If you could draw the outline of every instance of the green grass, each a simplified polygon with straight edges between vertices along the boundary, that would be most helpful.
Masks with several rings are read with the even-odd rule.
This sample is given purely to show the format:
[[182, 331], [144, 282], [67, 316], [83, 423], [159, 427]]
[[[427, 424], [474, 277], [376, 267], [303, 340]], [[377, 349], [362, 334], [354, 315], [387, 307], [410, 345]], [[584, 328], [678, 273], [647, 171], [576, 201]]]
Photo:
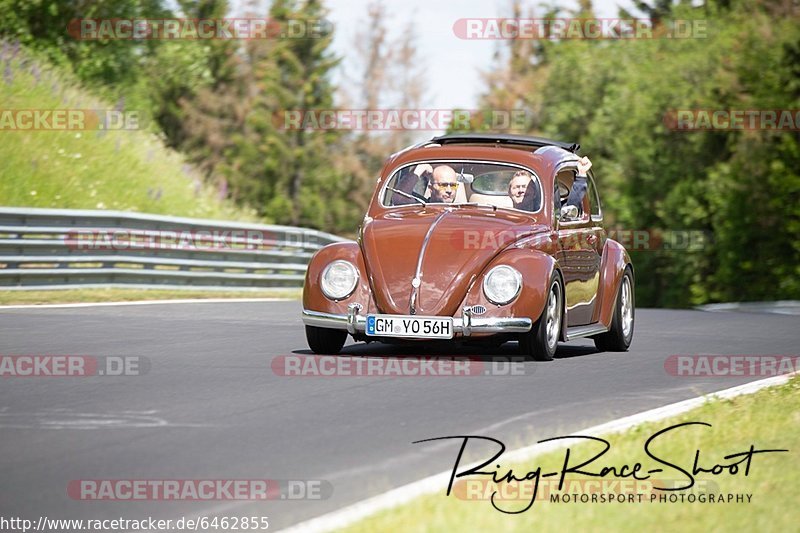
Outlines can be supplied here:
[[242, 291], [197, 290], [191, 289], [183, 290], [99, 288], [95, 289], [24, 291], [0, 291], [0, 305], [53, 304], [62, 303], [109, 302], [152, 300], [191, 299], [226, 298], [273, 298], [300, 299], [302, 289], [285, 289]]
[[[346, 530], [352, 532], [400, 531], [554, 531], [797, 531], [800, 518], [797, 501], [799, 488], [797, 454], [800, 449], [800, 378], [796, 377], [787, 384], [728, 400], [713, 400], [695, 410], [669, 420], [642, 425], [622, 434], [605, 436], [613, 448], [594, 465], [616, 465], [642, 463], [646, 469], [658, 466], [642, 452], [644, 443], [656, 431], [681, 422], [700, 421], [712, 424], [713, 428], [679, 428], [680, 436], [666, 436], [652, 449], [664, 459], [671, 459], [691, 469], [695, 450], [701, 450], [701, 464], [727, 463], [722, 458], [726, 455], [748, 450], [752, 442], [757, 449], [782, 448], [791, 452], [755, 455], [749, 476], [724, 474], [717, 476], [698, 474], [697, 479], [714, 493], [752, 493], [751, 503], [650, 503], [648, 496], [643, 503], [552, 503], [547, 500], [537, 500], [529, 510], [519, 515], [506, 515], [496, 511], [488, 500], [454, 496], [445, 497], [445, 485], [441, 491], [362, 521]], [[520, 476], [541, 464], [543, 472], [558, 471], [564, 459], [564, 451], [547, 454], [519, 465], [503, 464], [514, 469]], [[500, 506], [508, 510], [525, 508], [527, 500], [498, 502]], [[573, 453], [589, 458], [598, 447], [573, 446]], [[672, 471], [674, 475], [655, 474], [665, 479], [682, 480], [682, 476]], [[453, 441], [453, 461], [459, 444]], [[442, 470], [452, 467], [451, 463], [442, 465]]]
[[[22, 207], [101, 209], [130, 211], [181, 216], [256, 221], [255, 214], [237, 208], [217, 197], [217, 193], [204, 184], [200, 175], [187, 165], [179, 154], [165, 147], [160, 137], [149, 129], [128, 131], [19, 131], [0, 130], [0, 205]], [[0, 110], [65, 109], [114, 109], [114, 104], [98, 100], [85, 91], [68, 75], [23, 49], [8, 66], [3, 65], [4, 75], [0, 83]]]

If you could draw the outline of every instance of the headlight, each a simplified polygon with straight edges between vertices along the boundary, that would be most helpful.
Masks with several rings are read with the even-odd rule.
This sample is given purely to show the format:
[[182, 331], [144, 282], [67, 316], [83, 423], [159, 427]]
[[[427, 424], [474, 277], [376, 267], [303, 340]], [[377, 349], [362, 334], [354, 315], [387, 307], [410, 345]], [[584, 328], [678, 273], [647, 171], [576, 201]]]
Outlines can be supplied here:
[[488, 300], [495, 304], [506, 304], [513, 300], [519, 293], [521, 288], [522, 278], [521, 274], [515, 269], [506, 265], [500, 265], [491, 269], [484, 279], [483, 286], [483, 290]]
[[327, 265], [323, 271], [321, 277], [321, 288], [326, 297], [336, 300], [342, 299], [350, 295], [354, 290], [357, 284], [358, 278], [358, 274], [357, 270], [353, 264], [347, 261], [341, 260], [336, 260]]

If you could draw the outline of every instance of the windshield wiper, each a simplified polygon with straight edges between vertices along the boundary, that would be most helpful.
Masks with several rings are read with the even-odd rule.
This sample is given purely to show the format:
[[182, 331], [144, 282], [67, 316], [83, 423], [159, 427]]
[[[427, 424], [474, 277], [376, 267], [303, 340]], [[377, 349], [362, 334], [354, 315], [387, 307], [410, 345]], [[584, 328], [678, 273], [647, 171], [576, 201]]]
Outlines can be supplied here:
[[462, 203], [454, 204], [452, 205], [459, 206], [468, 206], [483, 207], [490, 208], [494, 211], [496, 211], [498, 207], [492, 204], [485, 203], [471, 202], [465, 202], [467, 203]]
[[423, 200], [409, 193], [396, 189], [392, 187], [386, 187], [387, 189], [391, 191], [399, 194], [406, 197], [414, 200], [420, 203], [424, 206], [428, 204]]

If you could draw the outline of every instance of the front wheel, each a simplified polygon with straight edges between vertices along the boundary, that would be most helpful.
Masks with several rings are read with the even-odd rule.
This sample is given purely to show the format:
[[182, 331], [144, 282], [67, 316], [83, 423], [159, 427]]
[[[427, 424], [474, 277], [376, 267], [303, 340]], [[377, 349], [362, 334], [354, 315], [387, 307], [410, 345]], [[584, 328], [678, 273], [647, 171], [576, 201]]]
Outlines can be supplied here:
[[624, 273], [620, 286], [610, 330], [606, 333], [594, 337], [595, 346], [602, 351], [627, 351], [632, 341], [634, 326], [635, 304], [633, 286], [633, 276], [629, 266]]
[[305, 327], [307, 342], [311, 350], [317, 354], [327, 354], [334, 355], [339, 353], [344, 345], [347, 337], [347, 332], [343, 330], [324, 328], [306, 325]]
[[555, 354], [561, 331], [562, 319], [562, 304], [563, 292], [560, 278], [556, 275], [551, 282], [548, 294], [548, 298], [541, 316], [528, 333], [523, 334], [520, 338], [520, 351], [524, 356], [537, 361], [551, 361]]

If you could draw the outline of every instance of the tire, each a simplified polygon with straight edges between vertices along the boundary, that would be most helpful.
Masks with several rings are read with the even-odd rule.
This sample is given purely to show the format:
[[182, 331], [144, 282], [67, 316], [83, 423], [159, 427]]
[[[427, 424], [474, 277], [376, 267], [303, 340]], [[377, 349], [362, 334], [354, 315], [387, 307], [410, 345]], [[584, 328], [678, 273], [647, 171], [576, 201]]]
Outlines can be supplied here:
[[555, 355], [563, 321], [563, 287], [559, 275], [554, 275], [548, 290], [548, 296], [542, 314], [529, 332], [521, 335], [520, 340], [520, 351], [526, 358], [538, 361], [551, 361]]
[[594, 337], [595, 346], [601, 351], [613, 351], [620, 352], [627, 351], [632, 341], [635, 321], [635, 305], [633, 275], [630, 267], [626, 267], [618, 291], [611, 327], [608, 332]]
[[307, 342], [311, 350], [317, 354], [323, 354], [334, 355], [339, 353], [344, 345], [347, 337], [347, 332], [343, 330], [323, 328], [306, 325], [305, 327]]

